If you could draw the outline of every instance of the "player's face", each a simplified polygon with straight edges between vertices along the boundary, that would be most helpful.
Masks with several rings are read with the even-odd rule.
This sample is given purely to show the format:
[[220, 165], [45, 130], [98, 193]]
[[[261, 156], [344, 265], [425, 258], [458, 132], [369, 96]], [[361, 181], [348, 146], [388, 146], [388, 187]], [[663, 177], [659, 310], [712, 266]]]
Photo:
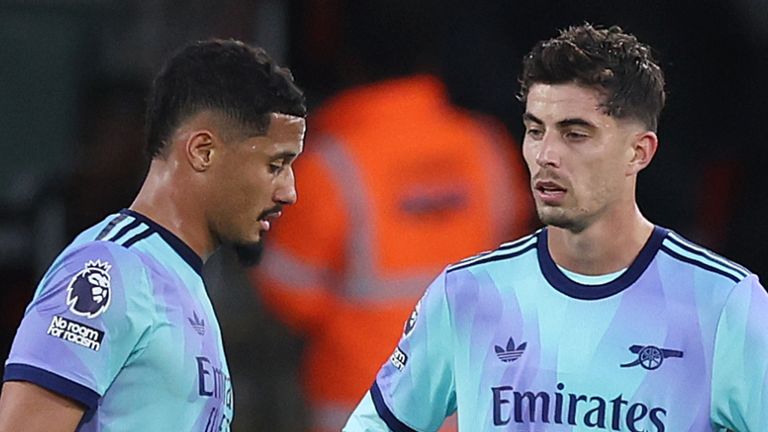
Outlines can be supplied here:
[[627, 167], [633, 155], [631, 142], [636, 135], [637, 128], [633, 125], [605, 114], [600, 106], [602, 96], [596, 90], [573, 84], [535, 84], [529, 91], [523, 120], [526, 130], [523, 146], [523, 153], [531, 175], [531, 186], [539, 218], [545, 224], [580, 232], [601, 217], [611, 217], [610, 211], [615, 209], [623, 202], [634, 202], [634, 184], [627, 175]]
[[230, 142], [224, 145], [219, 166], [215, 197], [212, 201], [216, 203], [209, 218], [211, 232], [221, 243], [247, 246], [256, 244], [270, 228], [271, 221], [279, 217], [284, 206], [295, 203], [297, 197], [292, 164], [302, 151], [306, 124], [303, 118], [273, 113], [268, 131], [264, 136], [249, 137], [237, 142]]

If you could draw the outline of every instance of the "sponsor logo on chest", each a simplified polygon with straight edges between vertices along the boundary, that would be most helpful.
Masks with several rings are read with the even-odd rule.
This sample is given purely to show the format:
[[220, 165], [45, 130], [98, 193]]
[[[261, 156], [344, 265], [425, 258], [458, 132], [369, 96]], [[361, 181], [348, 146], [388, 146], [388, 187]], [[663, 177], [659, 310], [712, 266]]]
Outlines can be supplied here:
[[565, 384], [558, 383], [555, 391], [540, 391], [520, 390], [508, 385], [492, 387], [493, 403], [493, 426], [504, 426], [510, 424], [566, 424], [574, 426], [584, 426], [598, 430], [628, 430], [632, 432], [663, 432], [666, 428], [664, 421], [668, 411], [660, 407], [652, 407], [640, 402], [634, 402], [624, 399], [622, 394], [609, 398], [598, 395], [589, 395], [565, 392]]
[[[584, 426], [598, 430], [627, 430], [633, 432], [662, 432], [666, 430], [665, 420], [667, 416], [667, 409], [625, 399], [622, 393], [611, 397], [595, 394], [591, 395], [567, 392], [565, 384], [559, 381], [554, 389], [538, 389], [534, 390], [513, 385], [502, 385], [491, 387], [493, 420], [494, 426], [505, 426], [509, 424], [565, 424], [573, 426]], [[632, 362], [616, 365], [622, 368], [640, 366], [650, 373], [654, 373], [666, 358], [683, 358], [683, 351], [646, 345], [633, 345], [628, 349], [638, 357]], [[511, 367], [516, 367], [513, 362], [524, 357], [528, 344], [524, 342], [517, 346], [511, 336], [505, 346], [495, 345], [494, 350], [499, 360]]]
[[198, 392], [200, 396], [207, 397], [212, 397], [222, 401], [230, 408], [232, 404], [232, 389], [230, 377], [225, 370], [214, 364], [207, 356], [196, 356], [198, 376]]

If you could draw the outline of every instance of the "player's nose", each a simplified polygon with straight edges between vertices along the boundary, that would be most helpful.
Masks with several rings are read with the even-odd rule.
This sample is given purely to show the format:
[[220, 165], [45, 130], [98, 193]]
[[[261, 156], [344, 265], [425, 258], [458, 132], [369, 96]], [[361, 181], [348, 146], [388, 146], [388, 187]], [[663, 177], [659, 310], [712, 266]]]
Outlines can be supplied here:
[[285, 180], [279, 184], [274, 194], [274, 201], [281, 204], [286, 205], [294, 204], [297, 200], [297, 193], [295, 185], [295, 177], [291, 168], [290, 172], [285, 176]]
[[535, 158], [537, 164], [542, 167], [553, 166], [559, 166], [560, 162], [560, 158], [557, 149], [557, 143], [549, 136], [552, 134], [545, 134], [544, 138], [540, 141]]

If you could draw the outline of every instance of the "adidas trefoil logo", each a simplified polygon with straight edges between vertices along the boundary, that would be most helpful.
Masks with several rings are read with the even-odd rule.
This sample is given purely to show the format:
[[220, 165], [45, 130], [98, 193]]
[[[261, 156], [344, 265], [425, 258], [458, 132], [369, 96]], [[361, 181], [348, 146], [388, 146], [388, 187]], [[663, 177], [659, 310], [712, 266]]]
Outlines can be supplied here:
[[506, 349], [501, 347], [502, 346], [495, 345], [494, 348], [497, 355], [500, 360], [506, 363], [514, 361], [521, 357], [524, 352], [526, 348], [527, 344], [526, 342], [521, 343], [520, 345], [516, 347], [514, 339], [510, 337], [506, 346]]
[[205, 323], [203, 319], [199, 317], [196, 313], [196, 311], [193, 311], [193, 316], [192, 318], [188, 318], [188, 320], [196, 332], [202, 337], [205, 333]]

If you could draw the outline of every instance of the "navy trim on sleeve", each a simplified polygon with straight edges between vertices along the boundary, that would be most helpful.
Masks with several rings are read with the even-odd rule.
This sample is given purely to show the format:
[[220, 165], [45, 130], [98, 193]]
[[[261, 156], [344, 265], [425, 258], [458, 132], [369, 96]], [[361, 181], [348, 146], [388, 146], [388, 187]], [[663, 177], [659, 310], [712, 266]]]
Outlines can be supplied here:
[[371, 396], [376, 410], [379, 416], [390, 429], [394, 432], [416, 432], [416, 431], [398, 420], [385, 404], [383, 397], [376, 381], [375, 380], [370, 390]]
[[24, 364], [12, 363], [6, 365], [3, 380], [6, 381], [27, 381], [83, 404], [90, 411], [97, 409], [98, 401], [101, 396], [91, 389], [80, 384], [76, 383], [49, 371], [33, 366]]

